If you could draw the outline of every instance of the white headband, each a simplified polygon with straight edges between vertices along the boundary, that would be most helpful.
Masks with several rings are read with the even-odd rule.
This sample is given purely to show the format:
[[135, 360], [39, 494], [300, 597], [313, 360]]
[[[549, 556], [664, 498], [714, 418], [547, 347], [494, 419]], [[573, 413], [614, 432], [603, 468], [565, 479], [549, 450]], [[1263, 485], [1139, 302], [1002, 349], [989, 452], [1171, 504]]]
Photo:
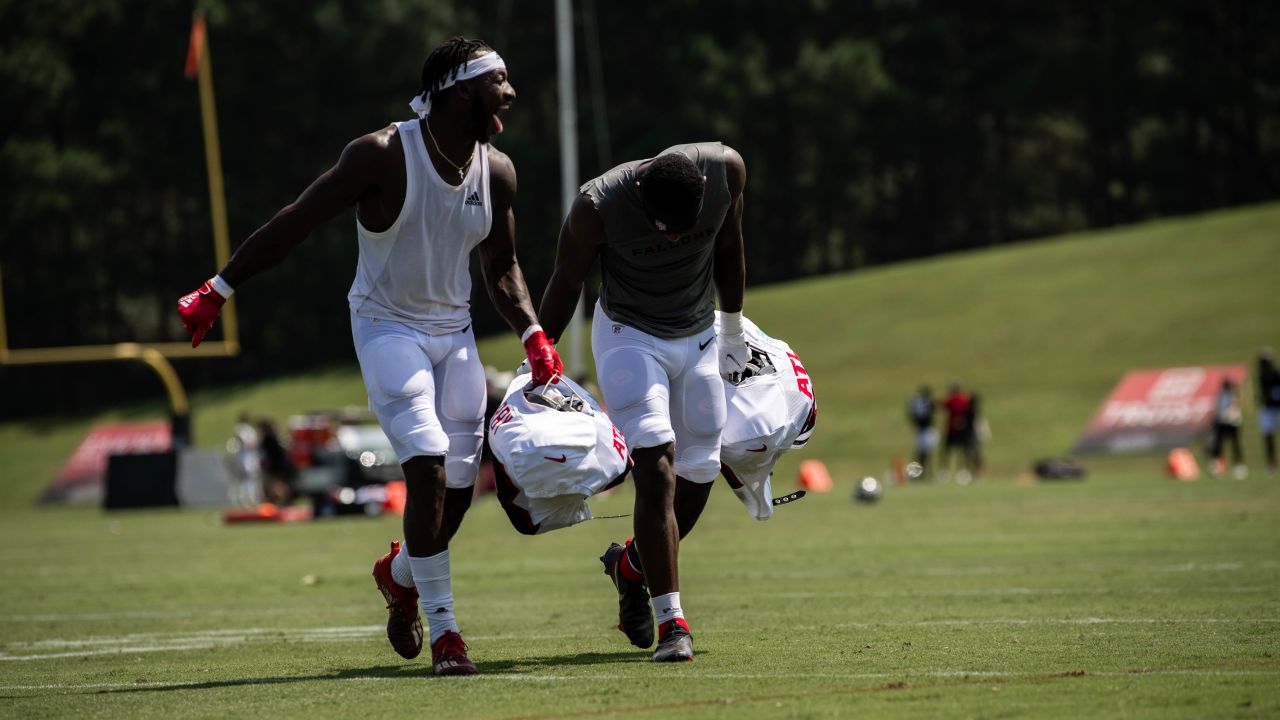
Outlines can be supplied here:
[[465, 62], [446, 75], [444, 80], [436, 88], [427, 90], [412, 99], [409, 106], [420, 118], [424, 118], [429, 114], [432, 102], [431, 95], [444, 90], [452, 86], [457, 82], [474, 78], [494, 70], [506, 70], [505, 63], [496, 51], [491, 51]]

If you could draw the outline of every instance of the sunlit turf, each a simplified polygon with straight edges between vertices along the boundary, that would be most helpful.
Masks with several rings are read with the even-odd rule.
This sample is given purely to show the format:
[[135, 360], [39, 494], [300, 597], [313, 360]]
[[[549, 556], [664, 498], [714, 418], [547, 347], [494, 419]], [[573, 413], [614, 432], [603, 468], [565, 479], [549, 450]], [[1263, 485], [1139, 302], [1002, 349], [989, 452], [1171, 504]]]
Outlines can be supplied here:
[[[990, 717], [1265, 717], [1280, 712], [1280, 486], [1278, 478], [1180, 483], [1154, 476], [1119, 475], [1063, 484], [992, 483], [890, 487], [880, 505], [856, 505], [847, 497], [848, 486], [786, 506], [768, 523], [753, 522], [723, 485], [682, 552], [683, 597], [695, 634], [697, 657], [691, 665], [657, 666], [615, 631], [616, 601], [596, 558], [609, 540], [624, 537], [627, 519], [602, 519], [535, 539], [517, 535], [491, 497], [479, 499], [452, 548], [457, 612], [482, 675], [463, 679], [432, 679], [426, 660], [402, 661], [381, 636], [385, 611], [367, 572], [398, 531], [398, 518], [342, 519], [297, 525], [225, 526], [209, 511], [127, 512], [69, 509], [8, 515], [0, 535], [0, 714], [7, 717], [384, 717], [410, 711], [452, 717]], [[596, 502], [598, 514], [628, 513], [631, 495], [625, 491]]]

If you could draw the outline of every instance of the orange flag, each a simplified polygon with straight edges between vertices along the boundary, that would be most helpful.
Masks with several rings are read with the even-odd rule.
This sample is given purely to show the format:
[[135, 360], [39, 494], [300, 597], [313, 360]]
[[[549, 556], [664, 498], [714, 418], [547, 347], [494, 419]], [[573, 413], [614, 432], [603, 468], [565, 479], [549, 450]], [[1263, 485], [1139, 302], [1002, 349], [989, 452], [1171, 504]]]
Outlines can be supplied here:
[[206, 28], [202, 12], [196, 12], [193, 17], [193, 22], [185, 68], [185, 75], [188, 80], [195, 77], [198, 71], [200, 59], [204, 51]]

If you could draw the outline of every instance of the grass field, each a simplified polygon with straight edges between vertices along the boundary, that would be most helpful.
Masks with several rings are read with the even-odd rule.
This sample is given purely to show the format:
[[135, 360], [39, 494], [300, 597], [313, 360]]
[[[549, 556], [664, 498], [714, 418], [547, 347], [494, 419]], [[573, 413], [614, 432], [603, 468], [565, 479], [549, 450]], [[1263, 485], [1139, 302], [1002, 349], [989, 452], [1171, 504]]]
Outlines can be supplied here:
[[[402, 662], [382, 639], [383, 609], [367, 572], [399, 530], [397, 518], [329, 521], [297, 526], [226, 527], [213, 512], [188, 510], [105, 514], [95, 508], [34, 508], [37, 493], [95, 420], [159, 417], [164, 407], [155, 401], [96, 415], [0, 425], [0, 717], [377, 717], [406, 712], [453, 717], [1215, 717], [1274, 717], [1280, 714], [1280, 479], [1261, 472], [1252, 403], [1246, 410], [1246, 453], [1254, 471], [1248, 480], [1175, 483], [1160, 476], [1160, 458], [1088, 459], [1089, 481], [1034, 485], [1025, 476], [1032, 459], [1064, 453], [1114, 383], [1133, 367], [1252, 361], [1260, 344], [1280, 345], [1280, 296], [1272, 276], [1280, 255], [1280, 204], [1166, 221], [748, 291], [747, 315], [797, 349], [814, 377], [822, 411], [814, 442], [778, 466], [779, 485], [788, 486], [802, 458], [820, 457], [832, 470], [837, 490], [781, 509], [769, 523], [754, 523], [723, 486], [682, 553], [682, 596], [696, 635], [697, 662], [681, 667], [655, 667], [610, 627], [616, 606], [595, 556], [626, 533], [627, 519], [599, 520], [533, 540], [515, 534], [491, 498], [480, 499], [454, 545], [457, 610], [482, 676], [433, 680], [424, 661]], [[892, 486], [876, 507], [851, 503], [852, 482], [910, 451], [904, 399], [923, 380], [939, 388], [954, 378], [980, 389], [994, 434], [988, 453], [991, 472], [976, 485]], [[222, 442], [241, 408], [273, 416], [365, 401], [358, 373], [350, 365], [274, 381], [193, 393], [196, 437], [207, 446]], [[481, 356], [497, 364], [520, 356], [514, 337], [483, 341]], [[598, 502], [598, 514], [627, 513], [631, 496], [627, 490]]]
[[[395, 518], [337, 520], [300, 526], [226, 527], [210, 513], [187, 511], [103, 514], [92, 510], [54, 510], [5, 518], [0, 543], [0, 715], [7, 717], [389, 717], [404, 713], [456, 718], [663, 717], [1276, 717], [1280, 700], [1280, 483], [1265, 478], [1180, 484], [1154, 476], [1116, 476], [1079, 483], [1033, 486], [1005, 483], [891, 488], [879, 506], [854, 505], [843, 492], [806, 498], [761, 524], [750, 519], [723, 485], [682, 554], [685, 605], [695, 630], [697, 658], [690, 666], [655, 666], [610, 626], [617, 607], [595, 555], [625, 532], [626, 520], [601, 520], [534, 539], [516, 535], [491, 497], [478, 503], [453, 548], [457, 612], [482, 674], [472, 678], [430, 678], [428, 663], [401, 661], [381, 637], [384, 611], [367, 571], [399, 526]], [[604, 514], [628, 511], [629, 493], [620, 493], [596, 506]]]

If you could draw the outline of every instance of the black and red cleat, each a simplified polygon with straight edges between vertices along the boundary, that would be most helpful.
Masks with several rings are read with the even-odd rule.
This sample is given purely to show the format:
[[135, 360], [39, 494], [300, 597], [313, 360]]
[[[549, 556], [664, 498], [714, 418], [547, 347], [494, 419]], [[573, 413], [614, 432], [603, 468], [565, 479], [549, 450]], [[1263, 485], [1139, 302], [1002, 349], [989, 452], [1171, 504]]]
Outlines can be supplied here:
[[613, 542], [600, 559], [604, 566], [604, 572], [611, 578], [618, 594], [619, 608], [619, 628], [633, 645], [639, 648], [650, 648], [654, 641], [654, 623], [648, 588], [643, 580], [631, 580], [625, 577], [619, 565], [625, 554], [626, 547]]
[[400, 542], [393, 542], [389, 553], [381, 557], [375, 564], [372, 573], [378, 588], [387, 603], [388, 616], [387, 627], [387, 636], [394, 650], [401, 656], [407, 659], [414, 659], [420, 654], [423, 644], [423, 628], [418, 608], [418, 593], [416, 588], [402, 586], [393, 579], [391, 568], [392, 560], [400, 549]]
[[466, 655], [467, 646], [458, 632], [448, 631], [434, 642], [432, 646], [433, 673], [438, 676], [471, 675], [478, 672], [476, 667]]
[[663, 624], [661, 630], [661, 639], [652, 657], [653, 662], [693, 662], [692, 636], [683, 618], [677, 618]]

